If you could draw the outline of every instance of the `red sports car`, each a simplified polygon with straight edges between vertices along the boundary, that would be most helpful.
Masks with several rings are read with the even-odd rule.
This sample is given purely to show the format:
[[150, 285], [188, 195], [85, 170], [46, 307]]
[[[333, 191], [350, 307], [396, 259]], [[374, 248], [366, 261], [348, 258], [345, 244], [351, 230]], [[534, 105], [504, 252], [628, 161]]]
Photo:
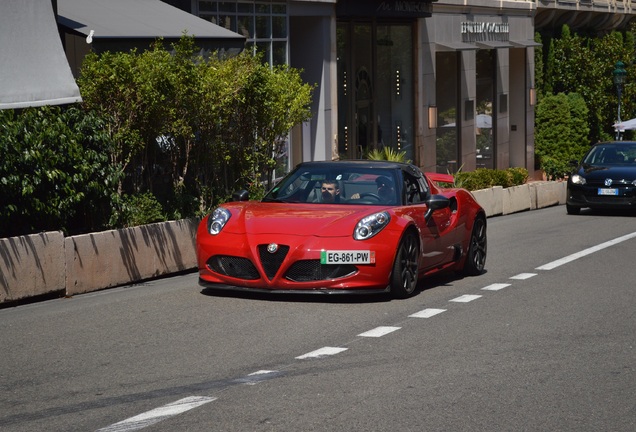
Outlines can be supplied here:
[[246, 190], [235, 194], [234, 201], [223, 204], [202, 220], [197, 233], [197, 250], [200, 284], [205, 287], [251, 291], [317, 293], [352, 293], [389, 292], [397, 298], [405, 298], [413, 294], [421, 277], [444, 270], [455, 270], [467, 275], [477, 275], [483, 272], [487, 252], [486, 218], [484, 211], [469, 192], [463, 189], [438, 187], [436, 181], [452, 181], [452, 177], [438, 174], [425, 174], [411, 164], [380, 161], [303, 162], [286, 176], [260, 201], [249, 201]]

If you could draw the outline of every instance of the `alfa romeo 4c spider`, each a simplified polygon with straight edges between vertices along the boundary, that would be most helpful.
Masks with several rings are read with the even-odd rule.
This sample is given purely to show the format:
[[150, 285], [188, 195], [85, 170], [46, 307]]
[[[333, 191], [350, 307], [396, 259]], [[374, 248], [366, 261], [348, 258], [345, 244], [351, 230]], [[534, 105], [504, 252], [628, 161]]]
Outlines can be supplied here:
[[259, 201], [250, 200], [246, 191], [235, 192], [232, 201], [221, 205], [203, 219], [198, 228], [196, 243], [200, 285], [211, 288], [284, 293], [355, 293], [390, 292], [395, 298], [406, 298], [415, 293], [420, 278], [442, 271], [455, 271], [469, 276], [480, 275], [484, 270], [487, 250], [486, 215], [469, 191], [452, 187], [452, 176], [440, 174], [426, 174], [411, 164], [380, 161], [303, 162], [280, 181]]

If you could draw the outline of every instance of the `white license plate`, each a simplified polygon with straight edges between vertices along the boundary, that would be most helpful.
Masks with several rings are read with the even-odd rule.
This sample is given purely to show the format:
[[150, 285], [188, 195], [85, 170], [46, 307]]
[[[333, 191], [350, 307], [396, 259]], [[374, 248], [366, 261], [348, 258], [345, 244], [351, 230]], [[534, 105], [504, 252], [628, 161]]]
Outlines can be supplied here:
[[618, 189], [614, 188], [599, 188], [598, 191], [598, 195], [608, 195], [617, 196], [618, 194]]
[[363, 250], [333, 250], [331, 251], [321, 251], [321, 264], [371, 264], [375, 263], [375, 251]]

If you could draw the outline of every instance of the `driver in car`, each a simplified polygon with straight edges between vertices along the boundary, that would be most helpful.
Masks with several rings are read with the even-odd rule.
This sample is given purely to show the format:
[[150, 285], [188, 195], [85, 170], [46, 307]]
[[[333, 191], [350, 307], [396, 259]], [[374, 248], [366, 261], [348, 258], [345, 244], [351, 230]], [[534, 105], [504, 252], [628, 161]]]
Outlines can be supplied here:
[[322, 181], [321, 190], [321, 202], [326, 203], [335, 203], [339, 202], [340, 198], [340, 189], [337, 181], [333, 180], [327, 180]]

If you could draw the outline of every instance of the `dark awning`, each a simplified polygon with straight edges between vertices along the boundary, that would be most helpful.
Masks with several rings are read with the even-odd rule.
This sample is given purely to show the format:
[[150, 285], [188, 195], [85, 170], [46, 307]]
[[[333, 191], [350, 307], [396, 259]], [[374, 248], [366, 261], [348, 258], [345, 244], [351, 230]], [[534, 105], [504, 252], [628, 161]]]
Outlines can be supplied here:
[[55, 105], [81, 102], [80, 93], [72, 74], [62, 46], [56, 23], [51, 0], [1, 0], [0, 5], [0, 80], [0, 109], [12, 109], [48, 105]]
[[489, 49], [508, 48], [512, 48], [513, 46], [512, 44], [508, 42], [498, 41], [475, 41], [476, 45], [480, 48]]
[[92, 40], [108, 38], [145, 39], [163, 38], [168, 39], [178, 39], [186, 32], [197, 39], [202, 38], [208, 38], [230, 40], [244, 42], [245, 37], [191, 14], [157, 0], [58, 0], [58, 23], [87, 36], [92, 33]]
[[522, 48], [529, 47], [539, 47], [543, 45], [533, 40], [511, 40], [510, 42], [513, 46], [514, 47]]
[[445, 42], [436, 42], [435, 44], [438, 51], [459, 51], [478, 50], [476, 45], [463, 42], [449, 42], [443, 41]]

